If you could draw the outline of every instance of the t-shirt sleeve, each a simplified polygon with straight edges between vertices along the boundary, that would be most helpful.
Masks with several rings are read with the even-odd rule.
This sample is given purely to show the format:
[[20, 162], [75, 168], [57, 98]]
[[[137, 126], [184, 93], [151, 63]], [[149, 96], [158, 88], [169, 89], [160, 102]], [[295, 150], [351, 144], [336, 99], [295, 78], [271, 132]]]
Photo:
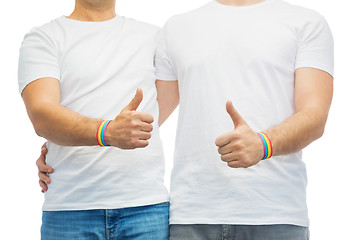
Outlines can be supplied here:
[[60, 73], [58, 61], [58, 56], [57, 51], [55, 46], [48, 36], [36, 29], [33, 29], [30, 33], [26, 34], [22, 43], [20, 50], [19, 62], [18, 71], [18, 79], [19, 89], [20, 95], [25, 87], [31, 82], [41, 78], [48, 77], [54, 78], [60, 80]]
[[326, 21], [322, 16], [318, 16], [316, 20], [311, 21], [305, 24], [299, 36], [298, 43], [298, 48], [297, 52], [296, 59], [295, 69], [303, 67], [310, 67], [319, 69], [327, 72], [332, 75], [334, 74], [334, 46], [333, 37], [330, 29]]
[[177, 77], [175, 73], [174, 66], [171, 59], [169, 55], [167, 41], [166, 31], [166, 27], [164, 27], [164, 28], [160, 30], [156, 38], [156, 44], [155, 61], [156, 73], [156, 77], [158, 80], [173, 81], [177, 80]]

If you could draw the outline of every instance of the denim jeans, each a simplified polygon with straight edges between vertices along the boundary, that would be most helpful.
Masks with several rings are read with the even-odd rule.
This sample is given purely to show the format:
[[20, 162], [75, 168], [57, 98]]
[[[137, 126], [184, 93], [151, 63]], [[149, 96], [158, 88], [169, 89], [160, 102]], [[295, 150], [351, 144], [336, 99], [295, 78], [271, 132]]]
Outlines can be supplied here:
[[240, 240], [309, 240], [309, 229], [305, 227], [284, 224], [270, 225], [208, 225], [204, 224], [182, 225], [174, 224], [176, 225], [170, 225], [170, 240]]
[[41, 236], [41, 240], [119, 240], [117, 239], [125, 240], [129, 239], [134, 240], [152, 240], [164, 240], [169, 238], [169, 202], [154, 205], [115, 209], [90, 210], [68, 211], [44, 211], [42, 219]]

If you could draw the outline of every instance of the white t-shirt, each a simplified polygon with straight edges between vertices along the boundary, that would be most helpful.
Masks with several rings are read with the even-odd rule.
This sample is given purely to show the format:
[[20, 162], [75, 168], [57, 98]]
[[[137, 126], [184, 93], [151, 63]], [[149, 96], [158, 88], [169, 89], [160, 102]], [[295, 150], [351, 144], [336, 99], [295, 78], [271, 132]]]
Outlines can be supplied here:
[[158, 36], [158, 45], [155, 61], [158, 80], [179, 80], [180, 101], [174, 165], [172, 174], [170, 195], [171, 203], [171, 224], [291, 224], [309, 226], [306, 202], [306, 188], [307, 180], [306, 171], [301, 152], [272, 158], [247, 169], [239, 168], [235, 170], [222, 161], [215, 145], [215, 139], [222, 134], [232, 131], [234, 127], [232, 121], [225, 108], [226, 100], [232, 100], [236, 109], [254, 130], [258, 132], [279, 124], [295, 113], [294, 100], [294, 70], [301, 67], [319, 68], [333, 75], [333, 42], [331, 33], [325, 19], [315, 12], [277, 0], [269, 0], [252, 6], [227, 6], [213, 1], [198, 9], [187, 13], [175, 16], [168, 21]]
[[19, 73], [19, 87], [21, 92], [27, 84], [37, 79], [45, 77], [51, 77], [60, 80], [61, 105], [86, 117], [105, 119], [114, 119], [126, 105], [130, 102], [138, 87], [142, 88], [145, 97], [137, 110], [149, 113], [154, 116], [155, 120], [153, 124], [154, 128], [149, 146], [143, 149], [129, 150], [122, 150], [118, 148], [94, 146], [88, 147], [76, 147], [60, 146], [51, 142], [48, 143], [47, 164], [54, 168], [54, 173], [50, 175], [52, 181], [46, 194], [43, 209], [49, 211], [60, 210], [107, 209], [146, 205], [168, 201], [168, 195], [164, 182], [164, 161], [162, 145], [159, 135], [157, 120], [158, 116], [158, 105], [156, 100], [155, 73], [154, 65], [155, 43], [154, 39], [159, 29], [154, 26], [123, 17], [117, 16], [110, 20], [102, 22], [83, 22], [61, 17], [33, 30], [26, 35], [20, 50]]

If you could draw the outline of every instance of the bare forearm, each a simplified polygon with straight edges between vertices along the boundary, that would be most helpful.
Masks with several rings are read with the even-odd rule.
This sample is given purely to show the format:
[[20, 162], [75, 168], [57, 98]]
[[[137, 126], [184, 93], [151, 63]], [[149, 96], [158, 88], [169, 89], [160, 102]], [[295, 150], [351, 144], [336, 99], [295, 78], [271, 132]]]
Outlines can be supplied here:
[[33, 109], [29, 115], [33, 123], [35, 131], [38, 135], [47, 139], [57, 144], [67, 146], [88, 146], [97, 145], [96, 136], [96, 132], [101, 120], [97, 119], [88, 118], [56, 104], [48, 103], [50, 104], [42, 104], [41, 108]]
[[282, 123], [265, 131], [268, 135], [273, 145], [273, 155], [279, 155], [290, 154], [301, 150], [315, 140], [321, 137], [324, 131], [332, 99], [333, 87], [333, 80], [332, 76], [325, 72], [317, 69], [307, 68], [301, 68], [295, 71], [295, 103], [296, 113]]
[[30, 119], [37, 134], [59, 145], [72, 146], [88, 146], [97, 144], [96, 137], [96, 133], [97, 127], [100, 121], [97, 119], [93, 119], [87, 118], [60, 105], [60, 85], [58, 80], [53, 78], [42, 78], [32, 82], [26, 86], [22, 93], [22, 96]]
[[[159, 104], [159, 118], [158, 122], [159, 126], [161, 126], [171, 114], [176, 108], [178, 104], [172, 103], [174, 104], [169, 105]], [[160, 101], [161, 103], [161, 100]]]
[[[52, 78], [42, 78], [32, 82], [26, 86], [22, 93], [22, 96], [30, 119], [33, 124], [37, 134], [59, 145], [72, 146], [90, 146], [98, 144], [97, 130], [102, 120], [92, 118], [88, 118], [63, 107], [60, 104], [60, 93], [59, 80]], [[143, 98], [143, 94], [142, 89], [138, 88], [134, 97], [127, 106], [123, 108], [116, 118], [106, 125], [106, 130], [101, 141], [105, 141], [100, 145], [109, 145], [123, 149], [132, 149], [145, 147], [150, 143], [147, 141], [151, 136], [150, 132], [154, 129], [151, 124], [154, 120], [150, 114], [136, 111]]]
[[179, 103], [179, 97], [178, 82], [176, 81], [164, 81], [158, 80], [156, 81], [157, 93], [157, 99], [159, 106], [159, 118], [158, 123], [160, 127], [165, 121], [177, 107]]
[[269, 136], [273, 146], [273, 156], [289, 154], [297, 152], [301, 150], [317, 139], [321, 137], [324, 131], [326, 121], [327, 117], [327, 112], [322, 112], [320, 108], [310, 108], [299, 112], [295, 114], [280, 124], [269, 129], [264, 132]]

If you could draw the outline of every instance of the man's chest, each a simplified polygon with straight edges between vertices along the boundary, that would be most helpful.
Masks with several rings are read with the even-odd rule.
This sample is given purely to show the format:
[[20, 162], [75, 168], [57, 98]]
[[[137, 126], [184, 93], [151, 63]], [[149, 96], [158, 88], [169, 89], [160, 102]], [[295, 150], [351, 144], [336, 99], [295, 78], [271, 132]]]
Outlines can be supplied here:
[[297, 48], [297, 39], [292, 29], [281, 25], [275, 25], [271, 27], [267, 24], [256, 23], [250, 24], [231, 22], [227, 24], [213, 23], [209, 22], [208, 24], [190, 26], [174, 32], [176, 33], [169, 36], [169, 52], [175, 63], [178, 71], [184, 71], [198, 67], [206, 67], [207, 69], [216, 68], [227, 65], [235, 68], [239, 67], [244, 68], [257, 64], [270, 67], [292, 69], [295, 63]]
[[135, 39], [109, 39], [103, 38], [105, 39], [96, 39], [96, 41], [84, 41], [67, 45], [63, 48], [59, 58], [61, 75], [63, 81], [71, 81], [75, 79], [85, 84], [105, 78], [117, 78], [125, 77], [140, 71], [146, 71], [153, 68], [154, 45]]

